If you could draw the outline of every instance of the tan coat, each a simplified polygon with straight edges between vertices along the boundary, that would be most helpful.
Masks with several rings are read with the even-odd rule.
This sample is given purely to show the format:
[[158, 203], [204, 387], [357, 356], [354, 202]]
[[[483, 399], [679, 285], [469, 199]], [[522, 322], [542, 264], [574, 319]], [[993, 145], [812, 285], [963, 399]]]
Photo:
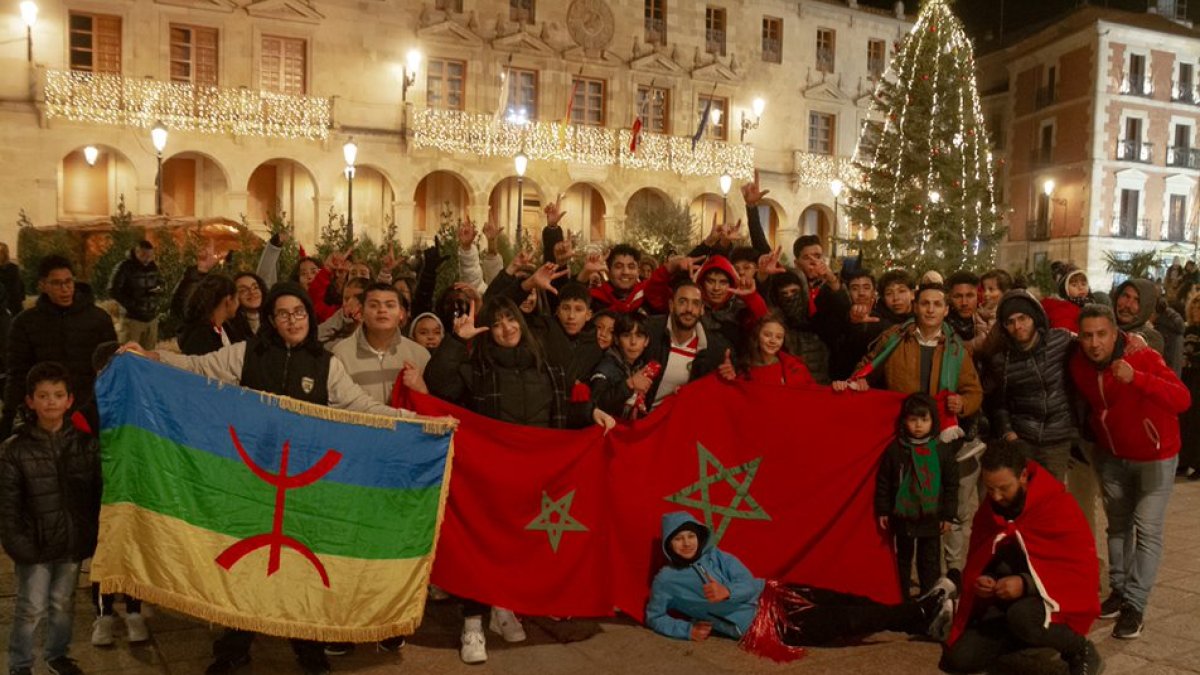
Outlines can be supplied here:
[[[903, 330], [902, 339], [883, 366], [872, 375], [872, 380], [881, 379], [885, 389], [906, 394], [922, 391], [920, 380], [920, 345], [916, 337], [916, 323], [896, 326], [884, 332], [872, 346], [869, 352], [859, 364], [858, 369], [872, 362], [888, 342], [891, 336]], [[956, 393], [963, 398], [963, 410], [959, 417], [970, 416], [980, 409], [983, 397], [981, 383], [970, 354], [966, 353], [964, 357]], [[941, 365], [945, 348], [945, 336], [942, 335], [934, 352], [927, 391], [933, 394], [937, 393]]]

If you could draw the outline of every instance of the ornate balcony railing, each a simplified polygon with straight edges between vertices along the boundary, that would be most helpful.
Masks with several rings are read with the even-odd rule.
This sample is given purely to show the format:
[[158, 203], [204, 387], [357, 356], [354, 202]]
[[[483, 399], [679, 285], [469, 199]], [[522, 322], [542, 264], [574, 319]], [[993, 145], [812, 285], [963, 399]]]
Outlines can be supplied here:
[[1200, 169], [1200, 148], [1194, 148], [1187, 146], [1169, 146], [1167, 156], [1167, 166], [1171, 167], [1195, 169]]
[[331, 125], [332, 106], [329, 98], [291, 95], [237, 88], [212, 87], [65, 70], [47, 70], [45, 81], [45, 110], [48, 117], [103, 124], [149, 128], [161, 120], [169, 129], [206, 133], [289, 138], [326, 139]]
[[561, 161], [600, 166], [618, 166], [634, 169], [671, 172], [686, 176], [719, 176], [726, 173], [743, 180], [753, 178], [754, 152], [750, 145], [701, 140], [693, 148], [691, 137], [669, 136], [645, 132], [636, 153], [630, 151], [630, 130], [578, 125], [565, 125], [555, 122], [531, 122], [520, 124], [494, 120], [491, 115], [439, 109], [424, 109], [414, 112], [412, 121], [413, 143], [416, 148], [428, 147], [451, 153], [473, 154], [482, 157], [512, 157], [522, 150], [530, 159]]
[[1118, 160], [1146, 163], [1153, 163], [1153, 144], [1149, 143], [1145, 143], [1135, 140], [1124, 140], [1117, 143], [1116, 158]]

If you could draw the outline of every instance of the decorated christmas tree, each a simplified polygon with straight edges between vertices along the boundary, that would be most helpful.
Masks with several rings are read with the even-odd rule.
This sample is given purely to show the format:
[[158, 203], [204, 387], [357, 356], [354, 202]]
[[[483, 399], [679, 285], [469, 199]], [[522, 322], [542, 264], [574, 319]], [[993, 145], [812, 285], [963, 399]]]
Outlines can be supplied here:
[[1003, 235], [994, 198], [993, 166], [976, 84], [973, 51], [961, 23], [949, 8], [949, 0], [926, 0], [914, 28], [897, 44], [890, 67], [875, 91], [872, 120], [865, 126], [854, 162], [860, 179], [850, 192], [849, 219], [866, 234], [862, 246], [866, 263], [876, 270], [903, 267], [918, 274], [931, 269], [950, 271], [961, 268], [981, 270], [994, 265], [997, 243]]

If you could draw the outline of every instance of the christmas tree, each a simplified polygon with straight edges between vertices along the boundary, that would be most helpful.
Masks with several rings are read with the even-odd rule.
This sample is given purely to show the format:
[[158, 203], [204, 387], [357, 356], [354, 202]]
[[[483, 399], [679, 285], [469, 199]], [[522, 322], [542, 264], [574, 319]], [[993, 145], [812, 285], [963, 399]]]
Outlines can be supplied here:
[[948, 0], [926, 0], [914, 27], [897, 46], [890, 67], [875, 91], [872, 119], [864, 128], [854, 163], [861, 179], [850, 191], [849, 219], [868, 232], [862, 243], [865, 262], [876, 270], [902, 267], [920, 274], [927, 270], [984, 269], [993, 266], [997, 243], [1003, 234], [994, 200], [993, 166], [976, 84], [973, 50], [959, 20], [952, 13]]

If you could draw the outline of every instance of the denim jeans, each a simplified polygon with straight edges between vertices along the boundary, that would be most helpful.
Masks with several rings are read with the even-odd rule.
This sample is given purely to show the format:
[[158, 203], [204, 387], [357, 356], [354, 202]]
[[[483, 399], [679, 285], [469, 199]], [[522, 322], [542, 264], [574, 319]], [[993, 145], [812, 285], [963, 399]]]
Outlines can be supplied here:
[[1165, 511], [1173, 487], [1178, 457], [1163, 460], [1141, 462], [1119, 459], [1099, 450], [1096, 454], [1099, 470], [1104, 508], [1108, 519], [1109, 580], [1111, 589], [1121, 594], [1129, 605], [1144, 613], [1162, 557]]
[[42, 619], [47, 618], [44, 642], [44, 657], [47, 662], [66, 656], [71, 641], [74, 603], [73, 597], [80, 570], [80, 561], [57, 561], [30, 565], [16, 564], [17, 592], [14, 617], [8, 645], [8, 665], [9, 669], [32, 668], [35, 630]]

